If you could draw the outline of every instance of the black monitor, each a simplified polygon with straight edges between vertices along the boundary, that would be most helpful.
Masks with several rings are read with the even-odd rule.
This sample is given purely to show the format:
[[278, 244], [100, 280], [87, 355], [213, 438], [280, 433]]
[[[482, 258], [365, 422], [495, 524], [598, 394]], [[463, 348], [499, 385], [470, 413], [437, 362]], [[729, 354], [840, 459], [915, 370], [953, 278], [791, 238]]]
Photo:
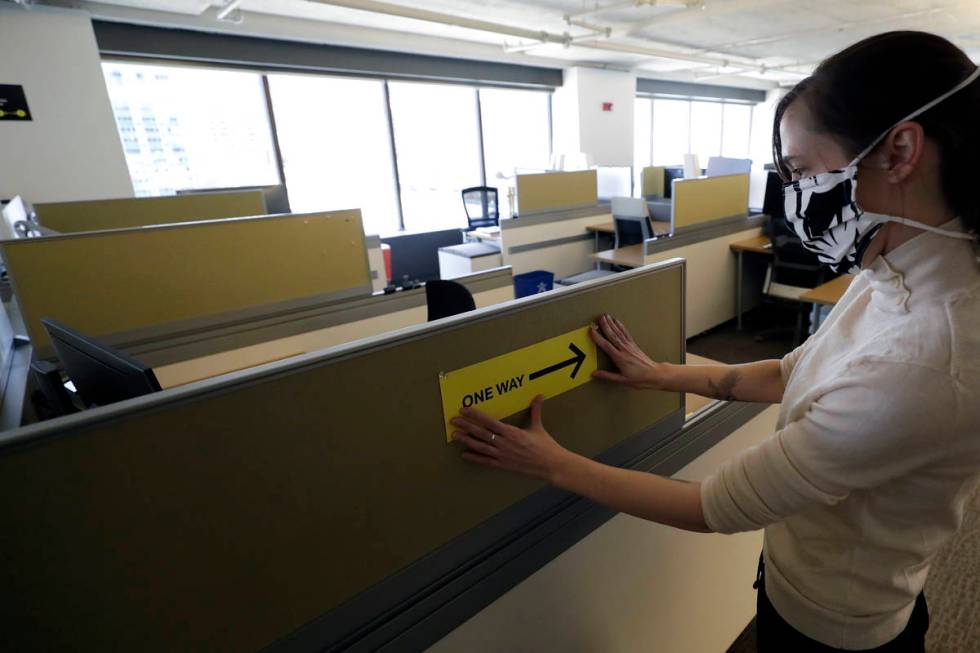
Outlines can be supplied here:
[[773, 171], [768, 171], [762, 212], [774, 218], [785, 218], [785, 207], [783, 193], [783, 182], [779, 174]]
[[284, 184], [277, 185], [196, 189], [182, 189], [176, 191], [176, 195], [211, 194], [235, 192], [258, 191], [262, 192], [267, 214], [286, 214], [291, 213], [287, 190]]
[[151, 368], [91, 338], [85, 336], [54, 320], [42, 319], [43, 324], [69, 378], [86, 406], [101, 406], [162, 390]]
[[672, 198], [672, 182], [676, 179], [684, 179], [684, 171], [683, 166], [670, 166], [664, 168], [664, 198]]
[[406, 234], [382, 238], [382, 242], [388, 244], [391, 249], [392, 282], [396, 285], [403, 285], [407, 283], [422, 283], [440, 278], [438, 252], [440, 248], [463, 244], [463, 231], [457, 228], [437, 231]]

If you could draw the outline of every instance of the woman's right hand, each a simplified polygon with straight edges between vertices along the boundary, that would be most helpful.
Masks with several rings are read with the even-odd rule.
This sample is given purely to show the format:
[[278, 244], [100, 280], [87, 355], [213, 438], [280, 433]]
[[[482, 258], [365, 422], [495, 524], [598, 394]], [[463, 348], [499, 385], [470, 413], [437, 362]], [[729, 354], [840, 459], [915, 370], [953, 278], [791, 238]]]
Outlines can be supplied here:
[[595, 370], [593, 377], [638, 388], [653, 389], [662, 389], [667, 364], [654, 362], [638, 346], [622, 322], [605, 313], [591, 326], [590, 334], [596, 345], [611, 358], [618, 371]]

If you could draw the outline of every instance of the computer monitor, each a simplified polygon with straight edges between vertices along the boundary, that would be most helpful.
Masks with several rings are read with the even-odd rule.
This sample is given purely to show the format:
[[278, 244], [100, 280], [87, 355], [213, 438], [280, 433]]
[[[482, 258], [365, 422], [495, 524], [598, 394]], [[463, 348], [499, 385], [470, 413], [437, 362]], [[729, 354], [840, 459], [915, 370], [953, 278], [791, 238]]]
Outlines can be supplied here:
[[440, 278], [438, 252], [440, 248], [463, 244], [463, 231], [458, 228], [438, 231], [414, 233], [382, 238], [382, 242], [388, 244], [391, 249], [392, 282], [396, 285], [403, 285], [410, 282], [421, 283]]
[[151, 368], [136, 360], [93, 339], [83, 335], [54, 320], [45, 318], [41, 320], [68, 376], [86, 406], [101, 406], [159, 391], [161, 387]]
[[779, 174], [773, 171], [769, 171], [766, 181], [765, 191], [765, 195], [762, 209], [764, 213], [773, 217], [782, 219], [785, 218], [785, 207], [783, 193], [783, 182]]
[[235, 192], [258, 191], [262, 193], [268, 214], [286, 214], [291, 213], [287, 190], [284, 184], [277, 185], [197, 189], [181, 189], [176, 191], [177, 195], [211, 194]]
[[683, 166], [671, 166], [664, 168], [664, 198], [668, 199], [672, 197], [672, 182], [676, 179], [684, 179], [684, 171]]
[[751, 169], [751, 159], [740, 159], [725, 157], [709, 157], [707, 165], [705, 175], [709, 177], [744, 174], [750, 173]]

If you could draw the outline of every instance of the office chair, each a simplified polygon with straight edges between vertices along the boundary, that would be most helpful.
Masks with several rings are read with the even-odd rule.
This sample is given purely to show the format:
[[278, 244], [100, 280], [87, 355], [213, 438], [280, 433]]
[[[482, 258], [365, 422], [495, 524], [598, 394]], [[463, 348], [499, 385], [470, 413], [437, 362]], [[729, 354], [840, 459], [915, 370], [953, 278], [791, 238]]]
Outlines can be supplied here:
[[[791, 305], [795, 304], [797, 308], [797, 318], [794, 335], [794, 345], [802, 342], [804, 320], [810, 304], [799, 299], [803, 293], [829, 280], [831, 274], [828, 268], [820, 263], [816, 255], [804, 248], [800, 240], [784, 217], [769, 216], [769, 227], [773, 258], [767, 267], [763, 289], [764, 298], [776, 304]], [[787, 329], [783, 328], [773, 328], [762, 331], [755, 336], [755, 340], [761, 342], [768, 336]]]
[[482, 227], [499, 226], [498, 193], [497, 188], [482, 186], [463, 189], [461, 192], [464, 206], [466, 212], [470, 230]]
[[618, 197], [611, 200], [611, 212], [614, 218], [615, 230], [615, 242], [614, 247], [618, 248], [641, 243], [652, 237], [652, 231], [649, 220], [649, 208], [647, 202], [644, 198], [634, 198]]
[[476, 308], [475, 302], [471, 293], [465, 286], [455, 281], [441, 280], [430, 280], [425, 285], [426, 299], [428, 311], [428, 322], [470, 311]]

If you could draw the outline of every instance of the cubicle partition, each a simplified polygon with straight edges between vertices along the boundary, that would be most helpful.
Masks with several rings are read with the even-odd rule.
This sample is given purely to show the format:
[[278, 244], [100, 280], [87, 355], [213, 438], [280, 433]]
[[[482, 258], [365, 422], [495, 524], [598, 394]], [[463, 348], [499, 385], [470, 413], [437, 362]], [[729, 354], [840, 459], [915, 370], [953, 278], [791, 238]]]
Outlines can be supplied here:
[[[428, 316], [425, 288], [418, 288], [389, 294], [377, 294], [324, 303], [324, 305], [276, 313], [220, 328], [173, 334], [127, 347], [126, 352], [152, 366], [162, 387], [168, 388], [357, 340], [425, 323]], [[503, 267], [454, 279], [470, 291], [478, 309], [515, 299], [511, 268]]]
[[208, 327], [269, 312], [270, 308], [300, 307], [370, 293], [371, 289], [360, 210], [243, 218], [15, 240], [0, 243], [35, 353], [43, 358], [53, 354], [40, 320], [49, 316], [91, 336], [105, 338], [111, 345], [131, 342], [177, 328]]
[[641, 196], [647, 198], [656, 197], [665, 198], [665, 169], [661, 166], [650, 166], [642, 168], [641, 179]]
[[673, 234], [672, 238], [647, 241], [644, 245], [644, 263], [653, 263], [675, 257], [683, 257], [688, 261], [687, 336], [694, 336], [735, 317], [736, 261], [729, 248], [732, 242], [756, 236], [760, 233], [765, 216], [748, 217], [749, 174], [677, 180], [673, 182], [672, 209]]
[[263, 193], [259, 190], [220, 192], [154, 197], [126, 198], [35, 204], [34, 208], [39, 222], [44, 227], [57, 233], [72, 233], [137, 227], [226, 218], [265, 215], [267, 210]]
[[[684, 263], [673, 261], [553, 293], [535, 296], [388, 335], [50, 421], [0, 436], [0, 583], [5, 645], [13, 650], [345, 650], [420, 650], [611, 516], [587, 502], [532, 480], [466, 464], [457, 445], [447, 444], [439, 376], [585, 327], [602, 312], [617, 314], [656, 361], [683, 361]], [[592, 380], [547, 400], [544, 417], [552, 433], [569, 449], [627, 467], [674, 446], [684, 420], [683, 398], [675, 393], [632, 391]], [[521, 412], [507, 419], [520, 424], [527, 416]], [[611, 365], [600, 355], [599, 368]]]
[[748, 174], [721, 176], [674, 180], [672, 188], [672, 220], [674, 233], [723, 219], [744, 219], [748, 214], [749, 180]]
[[[587, 231], [587, 227], [613, 223], [608, 206], [599, 206], [596, 191], [596, 170], [539, 174], [518, 176], [518, 199], [520, 206], [520, 218], [513, 220], [501, 220], [501, 248], [503, 264], [513, 266], [515, 275], [536, 270], [545, 270], [555, 273], [556, 278], [570, 276], [593, 268], [590, 256], [595, 250], [595, 235]], [[534, 210], [525, 209], [529, 204]]]
[[522, 175], [518, 175], [516, 181], [519, 214], [522, 218], [526, 216], [543, 212], [553, 212], [559, 210], [595, 206], [598, 201], [597, 171], [589, 170]]

